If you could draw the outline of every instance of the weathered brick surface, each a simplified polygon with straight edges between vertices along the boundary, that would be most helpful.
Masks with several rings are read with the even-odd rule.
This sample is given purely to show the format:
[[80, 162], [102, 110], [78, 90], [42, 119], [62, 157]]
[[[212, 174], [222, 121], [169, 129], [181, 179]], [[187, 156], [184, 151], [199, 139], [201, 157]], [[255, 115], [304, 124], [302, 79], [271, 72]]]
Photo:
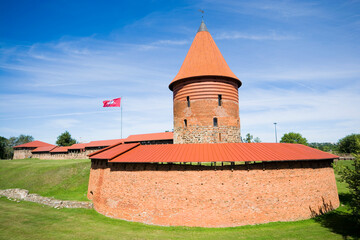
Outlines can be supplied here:
[[90, 157], [86, 156], [91, 153], [87, 152], [68, 153], [54, 153], [56, 154], [46, 152], [40, 153], [32, 153], [31, 157], [33, 158], [44, 159], [54, 160], [73, 159], [87, 159]]
[[315, 215], [339, 207], [339, 202], [333, 169], [330, 161], [322, 161], [274, 162], [262, 164], [241, 165], [218, 167], [186, 165], [128, 164], [120, 163], [114, 164], [93, 160], [90, 176], [88, 197], [93, 200], [94, 206], [97, 211], [107, 216], [150, 224], [178, 226], [227, 227], [278, 221], [290, 221], [310, 218]]
[[30, 152], [34, 149], [22, 149], [20, 150], [14, 149], [14, 152], [13, 159], [22, 159], [32, 157], [32, 153]]
[[[241, 142], [240, 133], [240, 124], [238, 98], [238, 86], [232, 81], [226, 79], [216, 78], [200, 78], [198, 79], [188, 80], [174, 85], [174, 103], [173, 107], [174, 115], [174, 143], [184, 144], [185, 143], [211, 143], [234, 142]], [[218, 127], [214, 127], [213, 119], [217, 117]], [[218, 95], [222, 95], [221, 107], [218, 103]], [[190, 100], [190, 108], [188, 105], [187, 96]], [[187, 120], [187, 126], [185, 126], [184, 120]]]

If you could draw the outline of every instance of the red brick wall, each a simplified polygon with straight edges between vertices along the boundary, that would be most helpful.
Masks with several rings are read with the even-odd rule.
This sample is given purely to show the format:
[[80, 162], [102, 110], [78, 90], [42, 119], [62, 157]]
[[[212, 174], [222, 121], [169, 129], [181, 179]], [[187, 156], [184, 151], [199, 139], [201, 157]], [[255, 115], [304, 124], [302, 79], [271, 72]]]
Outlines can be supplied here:
[[227, 227], [278, 221], [290, 221], [307, 219], [321, 212], [325, 212], [339, 206], [339, 202], [333, 169], [330, 161], [277, 162], [262, 164], [240, 165], [219, 167], [182, 165], [132, 164], [119, 163], [106, 165], [106, 161], [93, 161], [89, 181], [88, 197], [93, 200], [94, 206], [99, 213], [112, 217], [149, 224], [173, 226]]
[[[211, 77], [188, 80], [174, 84], [173, 94], [174, 102], [173, 108], [174, 112], [174, 143], [209, 143], [232, 142], [241, 142], [240, 135], [240, 124], [238, 98], [238, 87], [235, 82], [227, 79]], [[218, 127], [214, 127], [212, 119], [216, 117], [218, 120]], [[222, 103], [219, 107], [218, 100], [218, 95], [222, 95]], [[190, 107], [188, 107], [187, 97], [190, 97]], [[186, 118], [187, 126], [183, 123]]]

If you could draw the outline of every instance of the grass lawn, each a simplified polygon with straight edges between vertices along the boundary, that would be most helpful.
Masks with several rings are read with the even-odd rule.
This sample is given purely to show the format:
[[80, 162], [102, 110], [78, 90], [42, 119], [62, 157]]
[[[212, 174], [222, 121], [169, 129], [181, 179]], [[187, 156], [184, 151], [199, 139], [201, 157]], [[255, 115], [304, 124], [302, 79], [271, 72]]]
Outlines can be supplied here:
[[[108, 218], [99, 214], [95, 210], [77, 209], [56, 209], [29, 202], [12, 202], [4, 198], [0, 198], [0, 239], [358, 239], [360, 235], [349, 217], [346, 206], [346, 198], [341, 198], [348, 193], [346, 185], [338, 184], [339, 192], [343, 206], [332, 212], [316, 218], [302, 221], [264, 224], [260, 225], [231, 228], [201, 228], [152, 226]], [[17, 160], [15, 161], [0, 161], [0, 189], [19, 187], [28, 189], [32, 192], [64, 199], [84, 200], [88, 178], [89, 160], [53, 160], [49, 161], [39, 160]], [[34, 186], [35, 181], [38, 184], [47, 184], [47, 186]], [[29, 184], [27, 179], [31, 179], [34, 184]], [[339, 164], [351, 164], [344, 161]], [[21, 166], [25, 163], [30, 166]]]
[[32, 193], [36, 193], [43, 196], [52, 197], [63, 200], [69, 200], [88, 201], [87, 197], [86, 197], [88, 185], [90, 169], [90, 159], [50, 160], [27, 159], [20, 160], [0, 160], [0, 189], [17, 188], [21, 188], [29, 190]]

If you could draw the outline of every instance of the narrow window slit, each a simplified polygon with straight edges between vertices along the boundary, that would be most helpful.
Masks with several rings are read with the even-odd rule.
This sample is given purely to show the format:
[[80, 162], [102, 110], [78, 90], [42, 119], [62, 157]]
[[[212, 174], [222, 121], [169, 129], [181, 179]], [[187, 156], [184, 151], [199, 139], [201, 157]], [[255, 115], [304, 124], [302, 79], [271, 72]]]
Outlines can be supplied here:
[[213, 123], [214, 127], [218, 127], [218, 120], [215, 116], [215, 118], [213, 118]]

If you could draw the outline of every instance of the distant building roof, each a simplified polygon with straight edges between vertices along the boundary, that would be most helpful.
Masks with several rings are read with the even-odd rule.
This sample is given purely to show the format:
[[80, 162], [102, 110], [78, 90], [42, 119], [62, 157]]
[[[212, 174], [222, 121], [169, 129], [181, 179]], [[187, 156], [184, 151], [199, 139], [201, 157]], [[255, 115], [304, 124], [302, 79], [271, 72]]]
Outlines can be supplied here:
[[173, 140], [173, 132], [162, 132], [158, 133], [140, 134], [135, 135], [131, 135], [125, 139], [124, 138], [124, 142], [134, 142], [149, 141], [168, 140]]
[[116, 145], [108, 147], [108, 148], [100, 150], [96, 152], [89, 155], [90, 158], [93, 159], [103, 159], [107, 160], [108, 159], [112, 159], [119, 155], [124, 153], [140, 145], [139, 143], [135, 143], [123, 144], [121, 143]]
[[105, 147], [113, 145], [118, 143], [123, 142], [123, 139], [114, 139], [112, 140], [106, 140], [92, 141], [89, 143], [87, 143], [85, 147], [87, 148], [94, 147]]
[[[106, 159], [112, 162], [229, 162], [264, 161], [283, 161], [306, 160], [337, 159], [338, 156], [315, 149], [299, 144], [277, 143], [220, 143], [216, 144], [179, 144], [157, 145], [137, 145], [130, 148], [119, 148], [111, 150], [111, 146], [107, 151], [102, 152], [102, 159]], [[97, 155], [92, 155], [90, 159], [97, 159]]]
[[48, 146], [54, 146], [56, 145], [49, 144], [41, 141], [35, 140], [37, 141], [34, 141], [27, 143], [12, 147], [15, 149], [16, 148], [34, 148]]
[[172, 81], [169, 86], [170, 90], [174, 89], [173, 88], [173, 84], [178, 81], [193, 77], [208, 76], [218, 76], [230, 78], [237, 82], [238, 86], [241, 86], [241, 82], [231, 70], [225, 60], [213, 39], [211, 35], [208, 31], [203, 21], [193, 41], [182, 65], [179, 71], [175, 77]]
[[63, 153], [67, 152], [69, 147], [67, 146], [63, 146], [65, 147], [57, 147], [50, 151], [52, 153]]
[[77, 143], [79, 144], [75, 144], [71, 145], [68, 149], [70, 150], [70, 149], [74, 150], [81, 149], [85, 149], [85, 147], [86, 147], [88, 143]]
[[33, 153], [45, 152], [49, 152], [55, 148], [57, 147], [54, 145], [51, 146], [49, 146], [39, 147], [31, 151]]

